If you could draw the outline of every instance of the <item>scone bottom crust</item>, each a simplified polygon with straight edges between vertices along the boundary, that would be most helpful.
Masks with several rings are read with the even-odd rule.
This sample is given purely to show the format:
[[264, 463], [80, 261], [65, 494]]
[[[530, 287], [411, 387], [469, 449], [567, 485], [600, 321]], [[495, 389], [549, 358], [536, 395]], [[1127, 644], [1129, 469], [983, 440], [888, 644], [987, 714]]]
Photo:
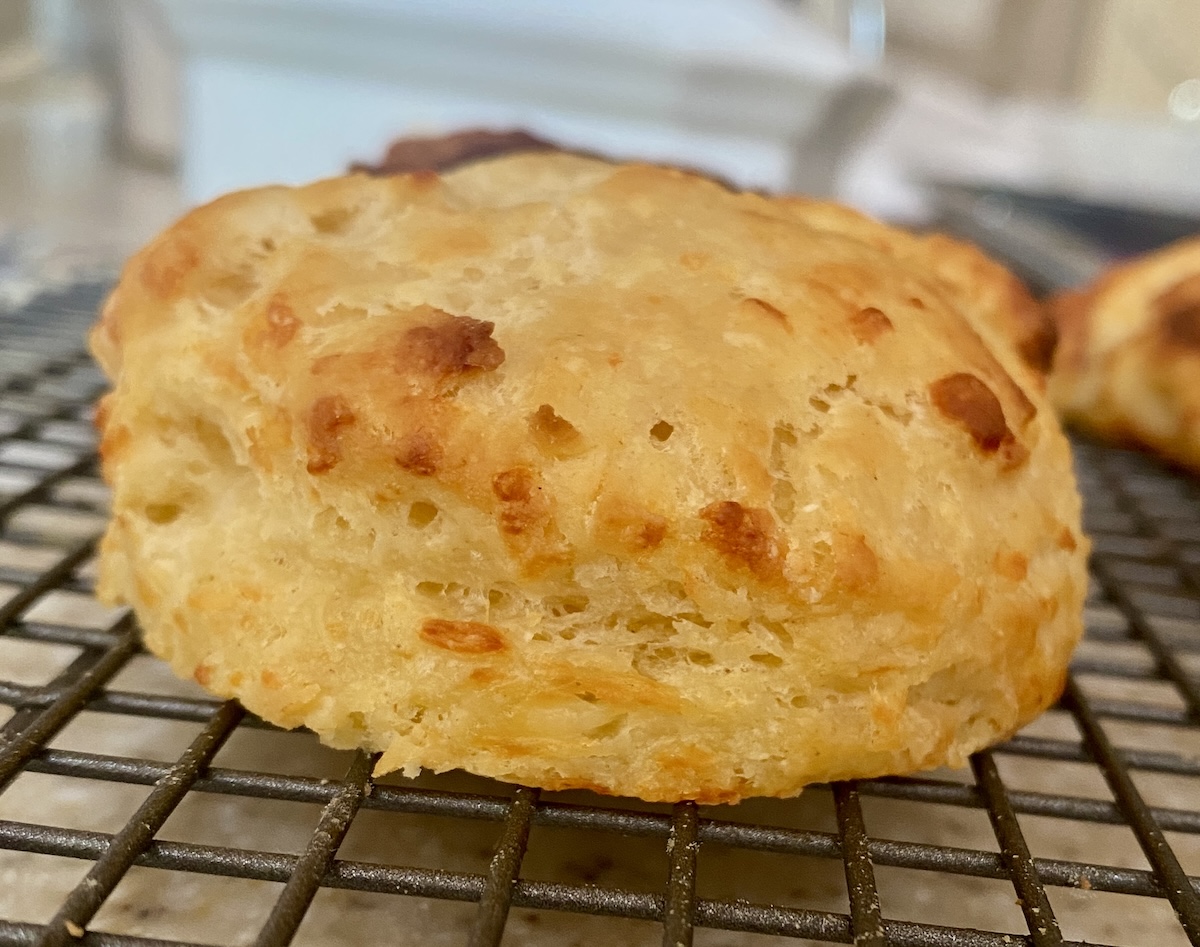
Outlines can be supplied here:
[[916, 238], [827, 203], [739, 194], [686, 172], [546, 153], [499, 158], [443, 175], [359, 176], [231, 195], [191, 213], [130, 260], [90, 340], [114, 387], [97, 411], [104, 474], [114, 489], [113, 517], [101, 548], [101, 597], [134, 605], [149, 647], [179, 673], [283, 726], [308, 726], [330, 745], [382, 751], [379, 771], [456, 768], [549, 789], [580, 788], [665, 801], [733, 802], [751, 795], [793, 795], [808, 783], [964, 764], [968, 753], [1012, 733], [1056, 699], [1081, 628], [1085, 548], [1068, 447], [1046, 403], [1027, 297], [1002, 268], [948, 238]]

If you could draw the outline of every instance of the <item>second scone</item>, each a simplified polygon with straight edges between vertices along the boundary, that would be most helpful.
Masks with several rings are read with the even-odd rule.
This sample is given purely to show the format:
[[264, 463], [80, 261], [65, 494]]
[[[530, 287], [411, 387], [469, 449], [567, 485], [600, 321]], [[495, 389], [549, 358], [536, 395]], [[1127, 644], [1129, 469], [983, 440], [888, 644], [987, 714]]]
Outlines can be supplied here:
[[1108, 440], [1145, 447], [1200, 476], [1200, 236], [1175, 243], [1108, 269], [1088, 286], [1053, 297], [1050, 308], [1057, 318], [1062, 337], [1049, 392], [1063, 419]]
[[130, 261], [91, 340], [115, 388], [100, 410], [105, 474], [114, 488], [114, 515], [102, 547], [100, 594], [135, 606], [149, 646], [178, 672], [284, 726], [307, 725], [332, 745], [383, 750], [379, 771], [456, 768], [547, 788], [583, 787], [655, 800], [725, 801], [797, 792], [805, 783], [962, 764], [969, 752], [1011, 733], [1055, 700], [1081, 626], [1085, 547], [1068, 448], [1014, 333], [1020, 302], [1002, 270], [952, 242], [923, 242], [829, 205], [733, 193], [706, 179], [666, 169], [542, 153], [495, 159], [448, 174], [346, 179], [235, 194], [191, 213]]

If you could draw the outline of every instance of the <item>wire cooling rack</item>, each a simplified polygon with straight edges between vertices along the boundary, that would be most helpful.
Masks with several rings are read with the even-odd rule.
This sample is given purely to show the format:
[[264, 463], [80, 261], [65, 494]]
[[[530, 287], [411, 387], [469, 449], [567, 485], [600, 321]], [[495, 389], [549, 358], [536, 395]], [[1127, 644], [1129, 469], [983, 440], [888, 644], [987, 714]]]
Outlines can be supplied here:
[[[280, 732], [155, 670], [127, 613], [104, 610], [90, 598], [92, 559], [107, 499], [95, 469], [89, 407], [103, 383], [79, 342], [103, 292], [91, 284], [44, 297], [0, 320], [0, 721], [0, 858], [0, 945], [369, 944], [734, 944], [837, 943], [985, 947], [1022, 943], [1200, 944], [1200, 485], [1135, 454], [1079, 442], [1076, 454], [1094, 551], [1087, 635], [1060, 706], [1002, 746], [974, 755], [969, 772], [860, 781], [809, 790], [802, 797], [721, 808], [647, 806], [581, 794], [551, 794], [454, 776], [372, 782], [370, 756], [322, 750], [310, 735]], [[299, 828], [291, 838], [261, 839], [281, 824]], [[140, 740], [146, 729], [173, 736], [161, 745]]]

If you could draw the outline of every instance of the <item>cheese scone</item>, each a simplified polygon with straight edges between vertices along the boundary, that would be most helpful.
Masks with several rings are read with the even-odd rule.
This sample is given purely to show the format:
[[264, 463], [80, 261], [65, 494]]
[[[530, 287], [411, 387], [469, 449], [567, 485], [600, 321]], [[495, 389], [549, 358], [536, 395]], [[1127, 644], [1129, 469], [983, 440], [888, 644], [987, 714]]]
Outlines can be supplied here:
[[1055, 297], [1050, 303], [1062, 338], [1051, 382], [1051, 395], [1064, 419], [1104, 438], [1146, 447], [1200, 475], [1200, 236], [1177, 243], [1109, 270], [1090, 286]]
[[97, 412], [114, 511], [101, 553], [100, 596], [135, 607], [149, 648], [179, 672], [282, 726], [307, 726], [332, 745], [382, 751], [377, 771], [459, 768], [528, 785], [711, 803], [798, 792], [806, 783], [963, 764], [969, 753], [1011, 733], [1056, 700], [1081, 626], [1086, 554], [1068, 446], [1044, 394], [1029, 299], [1000, 267], [949, 240], [913, 237], [829, 204], [738, 193], [683, 171], [545, 152], [496, 158], [448, 173], [346, 178], [232, 194], [189, 214], [130, 260], [90, 340], [114, 387]]

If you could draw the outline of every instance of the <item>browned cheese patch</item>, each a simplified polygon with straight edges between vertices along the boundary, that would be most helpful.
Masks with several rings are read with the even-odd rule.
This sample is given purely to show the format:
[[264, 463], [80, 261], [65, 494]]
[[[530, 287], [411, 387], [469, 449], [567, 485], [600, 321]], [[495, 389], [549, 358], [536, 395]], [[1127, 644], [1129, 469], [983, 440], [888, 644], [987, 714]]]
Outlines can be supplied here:
[[[963, 338], [964, 354], [974, 355], [976, 359], [973, 364], [987, 380], [986, 384], [977, 374], [975, 379], [995, 393], [1002, 405], [1007, 407], [1007, 427], [1016, 432], [1024, 431], [1037, 415], [1037, 409], [1021, 387], [1001, 364], [979, 335], [970, 326], [964, 326], [970, 342]], [[1007, 447], [1016, 441], [1005, 441], [1004, 453], [1007, 458]]]
[[542, 452], [558, 459], [563, 459], [578, 454], [584, 446], [583, 438], [577, 428], [557, 413], [550, 404], [542, 404], [528, 419], [529, 427], [537, 445]]
[[420, 476], [430, 476], [437, 472], [442, 462], [444, 454], [443, 446], [432, 432], [424, 429], [418, 429], [407, 434], [400, 440], [395, 457], [396, 463], [403, 469]]
[[501, 531], [511, 536], [522, 535], [548, 518], [549, 505], [533, 471], [526, 467], [516, 467], [499, 472], [493, 479], [493, 493], [502, 503], [499, 519]]
[[1026, 555], [1016, 550], [1005, 548], [1001, 548], [995, 555], [993, 562], [993, 569], [1000, 575], [1014, 582], [1022, 582], [1027, 578], [1029, 562]]
[[881, 310], [875, 307], [866, 307], [855, 312], [849, 318], [850, 331], [858, 342], [865, 344], [872, 344], [884, 334], [894, 330], [894, 325], [888, 316]]
[[430, 323], [413, 327], [406, 332], [397, 350], [395, 363], [397, 372], [430, 386], [436, 391], [443, 391], [468, 375], [496, 369], [505, 359], [505, 352], [492, 337], [494, 323], [456, 315], [430, 307], [427, 312], [434, 318]]
[[1061, 528], [1058, 538], [1057, 545], [1062, 549], [1069, 552], [1074, 552], [1077, 548], [1078, 544], [1074, 534], [1069, 527], [1064, 525]]
[[955, 373], [937, 380], [929, 386], [930, 397], [934, 406], [942, 415], [962, 428], [970, 435], [979, 450], [986, 455], [998, 455], [1006, 466], [1017, 466], [1027, 457], [1027, 450], [1015, 438], [1007, 425], [1001, 403], [991, 389], [977, 377], [969, 373]]
[[471, 621], [459, 621], [429, 618], [423, 622], [419, 632], [421, 639], [436, 647], [459, 654], [474, 655], [499, 652], [505, 650], [509, 646], [501, 630], [489, 624]]
[[665, 518], [631, 501], [605, 497], [599, 502], [596, 513], [595, 530], [597, 536], [604, 544], [628, 552], [637, 553], [650, 551], [660, 546], [667, 534], [668, 524]]
[[1167, 345], [1186, 350], [1200, 352], [1200, 275], [1194, 275], [1174, 286], [1155, 301], [1154, 308], [1160, 313], [1162, 338]]
[[723, 788], [709, 785], [713, 763], [712, 752], [700, 745], [686, 745], [678, 751], [663, 751], [655, 754], [653, 759], [657, 769], [655, 779], [663, 784], [663, 789], [650, 788], [651, 798], [660, 795], [665, 798], [672, 793], [669, 787], [682, 786], [697, 787], [688, 794], [694, 802], [704, 805], [719, 805], [737, 802], [744, 797], [748, 780], [736, 776], [733, 787]]
[[546, 567], [570, 561], [571, 551], [555, 521], [553, 501], [541, 485], [540, 478], [536, 471], [526, 466], [517, 466], [499, 472], [492, 480], [493, 495], [500, 501], [497, 517], [499, 530], [512, 554], [520, 558], [526, 572], [536, 572]]
[[356, 419], [345, 399], [337, 395], [320, 397], [312, 404], [308, 419], [308, 450], [307, 471], [311, 474], [321, 474], [332, 470], [342, 459], [342, 437], [345, 430], [354, 424]]
[[719, 553], [731, 564], [747, 568], [758, 578], [766, 580], [781, 577], [786, 546], [778, 534], [774, 520], [769, 511], [759, 508], [748, 508], [735, 501], [720, 501], [707, 506], [700, 511], [700, 517], [705, 523], [701, 533], [701, 540]]
[[1018, 353], [1026, 363], [1041, 375], [1047, 375], [1052, 367], [1059, 340], [1058, 326], [1050, 314], [1039, 307], [1036, 314], [1031, 314], [1026, 323], [1024, 333], [1017, 343]]
[[493, 491], [497, 498], [506, 503], [515, 502], [529, 502], [534, 488], [534, 476], [532, 471], [525, 467], [515, 467], [498, 473], [493, 480]]
[[1200, 350], [1200, 306], [1189, 310], [1180, 310], [1173, 313], [1164, 321], [1164, 334], [1168, 340], [1182, 348], [1193, 350]]
[[502, 675], [496, 668], [488, 666], [474, 668], [468, 677], [471, 682], [482, 687], [485, 687], [495, 683], [501, 679]]

